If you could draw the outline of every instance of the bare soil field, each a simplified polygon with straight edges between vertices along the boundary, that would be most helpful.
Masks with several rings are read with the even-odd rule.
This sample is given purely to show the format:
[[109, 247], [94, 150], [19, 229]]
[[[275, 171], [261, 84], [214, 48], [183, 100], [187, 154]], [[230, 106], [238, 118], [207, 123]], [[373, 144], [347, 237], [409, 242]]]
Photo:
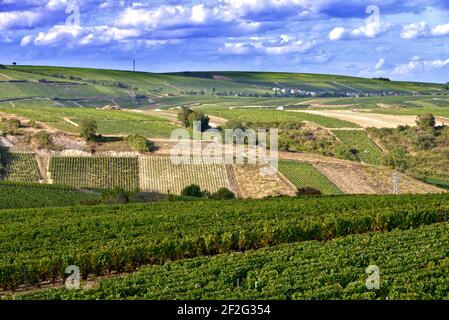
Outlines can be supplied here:
[[254, 165], [233, 165], [235, 175], [241, 194], [243, 198], [262, 198], [270, 196], [277, 196], [281, 195], [294, 196], [296, 191], [291, 185], [287, 183], [278, 175], [261, 175], [260, 171], [260, 166]]
[[301, 112], [335, 118], [341, 120], [348, 121], [357, 124], [364, 128], [372, 127], [379, 128], [395, 128], [400, 125], [407, 125], [412, 126], [416, 125], [416, 116], [391, 115], [371, 113], [353, 111], [351, 110], [293, 110], [289, 112]]

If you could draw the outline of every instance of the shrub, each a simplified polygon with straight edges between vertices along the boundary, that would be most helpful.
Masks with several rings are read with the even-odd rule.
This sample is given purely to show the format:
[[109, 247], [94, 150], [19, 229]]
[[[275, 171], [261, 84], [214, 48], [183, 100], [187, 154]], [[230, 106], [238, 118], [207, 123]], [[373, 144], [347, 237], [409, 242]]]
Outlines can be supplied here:
[[427, 131], [436, 129], [435, 128], [436, 124], [435, 116], [434, 118], [433, 114], [428, 113], [426, 114], [419, 115], [416, 121], [417, 127], [421, 130]]
[[298, 188], [297, 192], [297, 196], [311, 196], [322, 195], [322, 192], [319, 190], [309, 187], [305, 187], [303, 188]]
[[140, 135], [129, 135], [125, 140], [131, 148], [132, 148], [136, 151], [142, 153], [151, 152], [153, 151], [155, 146], [153, 142]]
[[53, 143], [51, 135], [47, 132], [45, 131], [40, 131], [36, 133], [32, 136], [33, 143], [34, 142], [35, 142], [39, 148], [49, 148], [53, 147]]
[[383, 157], [383, 164], [402, 172], [406, 171], [410, 166], [410, 157], [405, 149], [401, 148], [396, 148]]
[[80, 127], [80, 136], [86, 140], [86, 142], [93, 142], [96, 140], [97, 136], [96, 132], [98, 127], [97, 124], [96, 120], [92, 119], [85, 119], [81, 122]]
[[434, 148], [436, 145], [436, 139], [434, 135], [430, 133], [426, 132], [418, 132], [415, 137], [414, 136], [413, 142], [416, 148], [423, 150], [428, 150]]
[[181, 195], [183, 196], [196, 197], [203, 197], [203, 193], [198, 185], [193, 184], [191, 185], [186, 187], [181, 191]]
[[219, 190], [211, 195], [210, 198], [218, 200], [228, 200], [235, 199], [235, 195], [233, 192], [226, 188], [220, 188]]
[[120, 188], [114, 188], [116, 189], [104, 191], [102, 194], [102, 202], [106, 204], [120, 204], [129, 203], [129, 195], [124, 189]]

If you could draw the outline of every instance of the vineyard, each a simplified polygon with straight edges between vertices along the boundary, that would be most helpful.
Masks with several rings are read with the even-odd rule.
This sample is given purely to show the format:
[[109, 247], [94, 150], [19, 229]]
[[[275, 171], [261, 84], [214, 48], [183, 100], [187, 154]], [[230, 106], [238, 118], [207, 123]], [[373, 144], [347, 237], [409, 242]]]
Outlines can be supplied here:
[[368, 164], [379, 165], [381, 161], [383, 154], [380, 148], [368, 137], [364, 131], [338, 130], [334, 130], [333, 133], [336, 136], [346, 145], [350, 148], [356, 151], [358, 158], [363, 162]]
[[180, 194], [183, 188], [192, 184], [197, 184], [204, 190], [215, 192], [219, 189], [224, 187], [231, 189], [224, 162], [210, 162], [206, 159], [194, 163], [192, 158], [191, 163], [183, 164], [175, 164], [169, 156], [145, 156], [139, 157], [140, 177], [140, 188], [144, 191], [149, 191], [167, 194]]
[[[312, 240], [328, 240], [338, 237], [375, 231], [405, 230], [438, 222], [449, 221], [449, 198], [445, 195], [405, 196], [365, 196], [336, 196], [328, 198], [276, 198], [261, 200], [166, 202], [143, 205], [76, 207], [15, 210], [0, 211], [0, 238], [10, 240], [0, 242], [0, 289], [14, 289], [25, 283], [31, 285], [63, 278], [65, 267], [75, 264], [79, 267], [84, 278], [90, 275], [105, 275], [115, 272], [132, 271], [145, 264], [164, 264], [165, 262], [235, 251], [243, 251], [275, 245]], [[352, 251], [344, 250], [346, 255]]]
[[[449, 223], [443, 223], [412, 230], [344, 237], [323, 244], [315, 241], [285, 245], [243, 253], [237, 253], [170, 263], [163, 266], [151, 266], [143, 268], [136, 275], [100, 282], [98, 288], [85, 291], [49, 290], [23, 296], [18, 299], [161, 299], [165, 300], [234, 299], [254, 300], [267, 299], [314, 299], [386, 299], [390, 300], [427, 299], [443, 300], [449, 298], [449, 278], [448, 274], [449, 254]], [[369, 290], [366, 285], [368, 275], [366, 271], [369, 266], [376, 266], [380, 273], [380, 290]]]
[[13, 153], [0, 148], [0, 178], [10, 181], [19, 182], [39, 182], [41, 178], [34, 154], [30, 153]]
[[50, 177], [53, 183], [79, 188], [87, 188], [110, 189], [117, 187], [132, 191], [139, 188], [139, 167], [137, 157], [52, 157], [50, 160], [49, 169]]
[[298, 188], [312, 188], [321, 191], [322, 194], [329, 195], [342, 194], [342, 191], [338, 189], [336, 185], [332, 182], [318, 170], [310, 164], [304, 162], [300, 162], [291, 160], [280, 160], [279, 163], [279, 171], [293, 184]]
[[53, 207], [72, 206], [79, 205], [82, 201], [97, 200], [99, 196], [89, 193], [83, 193], [66, 187], [40, 184], [7, 183], [3, 182], [0, 185], [0, 209], [32, 208], [43, 207]]

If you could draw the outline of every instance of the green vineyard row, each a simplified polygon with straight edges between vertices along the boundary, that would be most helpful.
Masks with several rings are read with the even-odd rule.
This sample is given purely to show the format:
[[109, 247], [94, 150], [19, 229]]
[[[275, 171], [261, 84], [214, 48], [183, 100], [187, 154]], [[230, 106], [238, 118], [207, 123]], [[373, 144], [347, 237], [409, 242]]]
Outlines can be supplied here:
[[[247, 300], [270, 299], [364, 299], [386, 299], [390, 300], [417, 299], [432, 299], [441, 300], [449, 298], [449, 223], [442, 223], [413, 230], [378, 233], [344, 237], [323, 243], [313, 241], [286, 245], [242, 253], [236, 253], [169, 263], [163, 266], [148, 266], [141, 269], [137, 274], [122, 278], [100, 281], [98, 288], [85, 291], [60, 289], [43, 291], [22, 296], [17, 299], [153, 299], [161, 300], [184, 299], [188, 300], [211, 299], [242, 299]], [[379, 287], [367, 287], [370, 266], [379, 270], [378, 279]]]
[[78, 207], [0, 211], [0, 238], [9, 240], [0, 242], [0, 288], [13, 289], [25, 283], [36, 284], [61, 278], [66, 267], [73, 264], [79, 266], [83, 277], [134, 270], [144, 264], [162, 264], [168, 261], [224, 253], [231, 251], [242, 251], [285, 243], [313, 240], [328, 240], [336, 237], [373, 231], [389, 231], [397, 228], [407, 229], [433, 223], [447, 221], [449, 217], [449, 199], [446, 194], [419, 196], [343, 196], [320, 198], [278, 198], [262, 200], [169, 202], [141, 205]]

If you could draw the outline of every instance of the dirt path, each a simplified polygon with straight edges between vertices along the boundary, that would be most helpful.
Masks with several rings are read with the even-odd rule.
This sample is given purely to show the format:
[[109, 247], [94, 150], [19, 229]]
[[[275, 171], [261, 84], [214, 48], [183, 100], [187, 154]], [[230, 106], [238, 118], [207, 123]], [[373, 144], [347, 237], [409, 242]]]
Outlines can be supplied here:
[[2, 77], [6, 80], [11, 81], [9, 80], [14, 80], [12, 78], [7, 75], [6, 75], [2, 73], [0, 73], [0, 77]]
[[372, 127], [379, 128], [395, 128], [400, 125], [408, 125], [412, 126], [416, 125], [416, 116], [393, 115], [370, 113], [351, 111], [353, 110], [292, 110], [289, 112], [301, 112], [335, 118], [341, 120], [348, 121], [359, 125], [364, 128]]
[[69, 118], [65, 117], [64, 116], [63, 120], [72, 125], [76, 127], [80, 127], [78, 126], [80, 125], [70, 120]]

